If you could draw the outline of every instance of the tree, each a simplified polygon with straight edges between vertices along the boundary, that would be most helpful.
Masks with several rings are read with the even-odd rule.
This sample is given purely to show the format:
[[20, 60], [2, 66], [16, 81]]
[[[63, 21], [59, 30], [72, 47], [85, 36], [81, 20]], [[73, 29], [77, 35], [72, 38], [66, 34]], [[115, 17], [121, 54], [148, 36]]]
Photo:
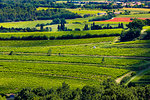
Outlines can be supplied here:
[[133, 19], [133, 21], [126, 25], [128, 28], [133, 29], [131, 28], [136, 29], [137, 29], [137, 28], [142, 30], [142, 28], [145, 24], [145, 22], [143, 20], [139, 19]]
[[40, 26], [40, 30], [43, 31], [44, 29], [44, 24], [41, 24]]
[[85, 24], [84, 28], [82, 29], [85, 30], [89, 30], [88, 25], [89, 24]]
[[9, 55], [13, 55], [13, 51], [12, 50], [9, 54]]
[[123, 41], [121, 42], [126, 41], [130, 41], [140, 36], [140, 34], [141, 30], [139, 29], [135, 29], [133, 28], [127, 31], [122, 31], [121, 35], [120, 36], [120, 41]]
[[102, 62], [103, 64], [105, 60], [103, 56], [101, 64]]
[[122, 22], [120, 25], [120, 28], [124, 28], [124, 26]]
[[50, 49], [49, 48], [47, 55], [50, 56], [51, 56], [51, 54], [52, 50]]
[[59, 24], [57, 28], [59, 32], [60, 31], [61, 31], [60, 25]]

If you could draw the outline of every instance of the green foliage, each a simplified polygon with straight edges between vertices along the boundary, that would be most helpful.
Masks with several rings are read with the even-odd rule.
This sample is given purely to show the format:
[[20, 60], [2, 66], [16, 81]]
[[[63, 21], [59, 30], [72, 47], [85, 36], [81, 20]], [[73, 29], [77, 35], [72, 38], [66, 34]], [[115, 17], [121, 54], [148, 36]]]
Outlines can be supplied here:
[[50, 56], [51, 56], [52, 51], [53, 50], [49, 49], [47, 55]]
[[[139, 100], [137, 99], [144, 100], [148, 100], [149, 98], [149, 94], [150, 90], [148, 86], [142, 87], [136, 87], [128, 88], [118, 85], [109, 85], [111, 86], [105, 89], [102, 87], [106, 87], [107, 85], [98, 86], [96, 87], [88, 86], [84, 86], [81, 90], [77, 88], [76, 90], [73, 90], [69, 88], [63, 88], [63, 84], [62, 87], [56, 88], [58, 89], [53, 90], [53, 92], [47, 92], [46, 95], [40, 97], [40, 99], [47, 99], [54, 100], [54, 98], [58, 100], [102, 100], [113, 100]], [[17, 98], [19, 97], [17, 94], [16, 100], [25, 99], [22, 97], [19, 99]], [[107, 84], [113, 84], [113, 82], [108, 81]], [[32, 95], [33, 92], [34, 94], [34, 91], [32, 91], [31, 96], [29, 94], [29, 97], [33, 96]], [[29, 99], [33, 99], [35, 97], [39, 95], [36, 95], [33, 97]], [[18, 94], [21, 94], [21, 92], [18, 92]], [[23, 94], [21, 95], [25, 95], [27, 94]], [[28, 100], [27, 98], [26, 100]]]
[[5, 96], [1, 96], [0, 94], [0, 100], [7, 100]]
[[82, 29], [85, 30], [89, 30], [88, 25], [89, 24], [85, 24], [84, 28]]
[[131, 77], [129, 76], [124, 77], [121, 81], [120, 84], [123, 84], [127, 82]]
[[0, 12], [1, 13], [0, 16], [0, 22], [4, 22], [19, 21], [29, 21], [38, 20], [36, 19], [40, 20], [44, 20], [58, 18], [72, 19], [75, 18], [81, 18], [81, 16], [77, 14], [75, 14], [67, 10], [63, 9], [53, 9], [41, 10], [37, 11], [35, 7], [31, 6], [26, 7], [25, 5], [21, 5], [21, 6], [17, 4], [11, 5], [7, 5], [7, 4], [3, 7], [2, 5]]
[[35, 41], [31, 40], [25, 41], [26, 40], [18, 41], [20, 40], [12, 41], [14, 40], [4, 41], [0, 41], [0, 46], [2, 47], [6, 46], [4, 47], [8, 46], [7, 47], [9, 46], [14, 47], [25, 47], [40, 46], [50, 46], [65, 45], [75, 45], [80, 44], [95, 43], [106, 42], [110, 42], [114, 40], [115, 38], [115, 36], [111, 37], [105, 37], [95, 38], [79, 39], [74, 39], [58, 40], [53, 40], [56, 38], [52, 36], [51, 35], [50, 40], [39, 40], [41, 41], [37, 40], [33, 40]]
[[146, 31], [146, 34], [143, 39], [146, 40], [150, 40], [150, 29]]
[[115, 15], [113, 12], [108, 12], [107, 15], [99, 16], [95, 18], [88, 20], [91, 21], [101, 21], [110, 19], [116, 16]]
[[57, 24], [66, 23], [66, 20], [64, 18], [60, 19], [58, 18], [54, 18], [56, 19], [53, 19], [51, 24]]
[[[46, 40], [52, 36], [56, 38], [54, 39], [74, 39], [85, 38], [100, 37], [116, 36], [117, 36], [121, 34], [122, 29], [114, 29], [108, 30], [102, 29], [104, 30], [94, 30], [82, 31], [78, 32], [78, 31], [58, 32], [21, 32], [18, 34], [17, 32], [17, 35], [14, 31], [14, 33], [0, 33], [0, 39], [3, 40], [12, 40], [10, 39], [15, 40], [37, 40], [35, 39], [40, 40]], [[63, 28], [64, 28], [63, 24], [62, 27]], [[61, 29], [61, 26], [60, 27]]]
[[126, 41], [130, 41], [140, 36], [140, 34], [141, 30], [137, 28], [138, 29], [132, 28], [130, 30], [126, 31], [122, 31], [120, 38], [120, 40], [121, 42]]
[[131, 28], [135, 29], [139, 28], [137, 29], [142, 29], [142, 28], [145, 24], [145, 22], [143, 20], [139, 19], [133, 19], [133, 21], [126, 25], [128, 28], [133, 29]]

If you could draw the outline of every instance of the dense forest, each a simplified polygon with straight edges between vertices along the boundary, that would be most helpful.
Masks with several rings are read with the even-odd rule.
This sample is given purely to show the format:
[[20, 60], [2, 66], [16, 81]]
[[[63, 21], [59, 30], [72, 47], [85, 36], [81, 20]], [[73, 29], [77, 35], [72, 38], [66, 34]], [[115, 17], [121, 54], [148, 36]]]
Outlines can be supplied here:
[[77, 14], [70, 12], [68, 10], [62, 9], [58, 9], [60, 8], [55, 9], [39, 10], [40, 11], [36, 10], [36, 7], [22, 5], [16, 4], [12, 5], [6, 4], [0, 4], [0, 22], [5, 22], [18, 21], [22, 21], [37, 20], [53, 19], [56, 18], [63, 18], [67, 19], [80, 18], [81, 16]]
[[17, 4], [26, 5], [27, 6], [42, 7], [46, 7], [61, 8], [76, 8], [81, 6], [79, 5], [75, 5], [71, 3], [72, 4], [68, 3], [56, 3], [56, 0], [0, 0], [0, 3], [9, 4], [13, 4], [11, 5]]

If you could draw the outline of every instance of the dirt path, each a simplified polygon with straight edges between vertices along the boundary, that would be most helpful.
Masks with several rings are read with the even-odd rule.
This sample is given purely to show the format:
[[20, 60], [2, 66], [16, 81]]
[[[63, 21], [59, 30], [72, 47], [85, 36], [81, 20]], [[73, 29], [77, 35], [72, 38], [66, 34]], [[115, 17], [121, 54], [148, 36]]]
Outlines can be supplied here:
[[121, 80], [125, 77], [130, 76], [132, 73], [132, 71], [129, 72], [124, 75], [120, 77], [115, 80], [116, 82], [116, 83], [120, 84]]
[[137, 77], [144, 75], [147, 70], [150, 70], [150, 65], [149, 67], [145, 69], [138, 72], [139, 73], [134, 76], [125, 84], [126, 86], [133, 80]]

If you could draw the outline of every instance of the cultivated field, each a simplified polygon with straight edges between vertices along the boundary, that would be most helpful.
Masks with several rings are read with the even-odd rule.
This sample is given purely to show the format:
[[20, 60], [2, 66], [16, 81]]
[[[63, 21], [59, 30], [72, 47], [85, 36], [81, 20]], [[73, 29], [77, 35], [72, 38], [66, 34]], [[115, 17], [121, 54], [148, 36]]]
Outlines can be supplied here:
[[[86, 85], [94, 86], [98, 86], [102, 82], [107, 79], [111, 78], [114, 80], [129, 73], [138, 73], [136, 78], [130, 81], [135, 84], [144, 85], [150, 83], [150, 71], [149, 69], [145, 71], [143, 70], [150, 65], [149, 61], [150, 59], [150, 40], [136, 40], [124, 42], [119, 42], [119, 36], [124, 29], [119, 28], [115, 29], [110, 29], [90, 30], [82, 31], [86, 23], [90, 29], [92, 22], [88, 21], [98, 15], [96, 13], [102, 13], [107, 11], [107, 9], [103, 10], [90, 10], [78, 8], [79, 9], [66, 9], [74, 13], [77, 13], [81, 15], [90, 14], [91, 16], [86, 18], [66, 19], [65, 27], [68, 29], [72, 29], [73, 31], [58, 31], [58, 24], [44, 26], [44, 28], [48, 27], [52, 27], [52, 32], [42, 32], [42, 30], [39, 32], [6, 32], [0, 33], [0, 93], [16, 93], [23, 88], [30, 87], [32, 88], [43, 87], [47, 89], [52, 88], [56, 88], [60, 86], [64, 82], [70, 85], [71, 89], [81, 88]], [[137, 18], [141, 19], [150, 18], [149, 9], [125, 8], [119, 10], [122, 11], [127, 10], [132, 12], [131, 15], [117, 15], [113, 19], [102, 21], [95, 21], [95, 24], [103, 27], [108, 24], [113, 27], [117, 27], [119, 23], [123, 23], [125, 29], [127, 23], [131, 22], [130, 18]], [[40, 29], [40, 27], [34, 27], [38, 24], [42, 24], [51, 23], [53, 20], [38, 20], [34, 21], [10, 22], [0, 23], [0, 27], [1, 26], [9, 28], [15, 27], [13, 28], [35, 28]], [[36, 9], [39, 10], [55, 9], [57, 8], [39, 7]], [[150, 28], [150, 26], [144, 26], [142, 32]], [[31, 38], [25, 39], [27, 37], [38, 37], [35, 41]], [[77, 28], [81, 29], [81, 31], [74, 31]], [[46, 37], [46, 39], [38, 39], [41, 37]], [[147, 14], [138, 14], [142, 12]], [[62, 1], [56, 1], [59, 2], [64, 2]]]
[[124, 29], [114, 29], [106, 30], [108, 29], [104, 29], [100, 30], [94, 30], [80, 31], [67, 31], [53, 32], [16, 32], [4, 33], [0, 33], [0, 37], [3, 38], [8, 38], [13, 36], [14, 37], [32, 36], [48, 36], [48, 37], [52, 36], [56, 37], [64, 35], [72, 35], [70, 34], [74, 35], [78, 35], [82, 36], [88, 34], [94, 35], [95, 34], [99, 35], [106, 34], [108, 35], [113, 34], [121, 34], [121, 31]]
[[[112, 43], [118, 37], [102, 37], [100, 38], [79, 39], [63, 40], [46, 40], [34, 41], [36, 40], [30, 41], [0, 41], [0, 69], [1, 73], [0, 74], [1, 78], [0, 79], [1, 83], [0, 86], [3, 87], [1, 93], [7, 93], [16, 92], [25, 87], [33, 87], [33, 88], [41, 86], [45, 88], [56, 87], [60, 86], [62, 82], [66, 81], [66, 83], [70, 84], [71, 88], [83, 87], [85, 85], [98, 85], [101, 81], [111, 77], [111, 78], [115, 79], [132, 70], [138, 70], [137, 65], [148, 62], [142, 57], [150, 57], [150, 50], [148, 46], [150, 42], [146, 41], [127, 42], [127, 44], [123, 43]], [[50, 56], [47, 54], [50, 49], [51, 51]], [[13, 55], [8, 54], [13, 50]], [[58, 32], [52, 34], [58, 35]], [[17, 36], [22, 35], [18, 33]], [[99, 31], [95, 31], [100, 34]], [[42, 34], [48, 34], [47, 32]], [[2, 33], [0, 36], [3, 36]]]

